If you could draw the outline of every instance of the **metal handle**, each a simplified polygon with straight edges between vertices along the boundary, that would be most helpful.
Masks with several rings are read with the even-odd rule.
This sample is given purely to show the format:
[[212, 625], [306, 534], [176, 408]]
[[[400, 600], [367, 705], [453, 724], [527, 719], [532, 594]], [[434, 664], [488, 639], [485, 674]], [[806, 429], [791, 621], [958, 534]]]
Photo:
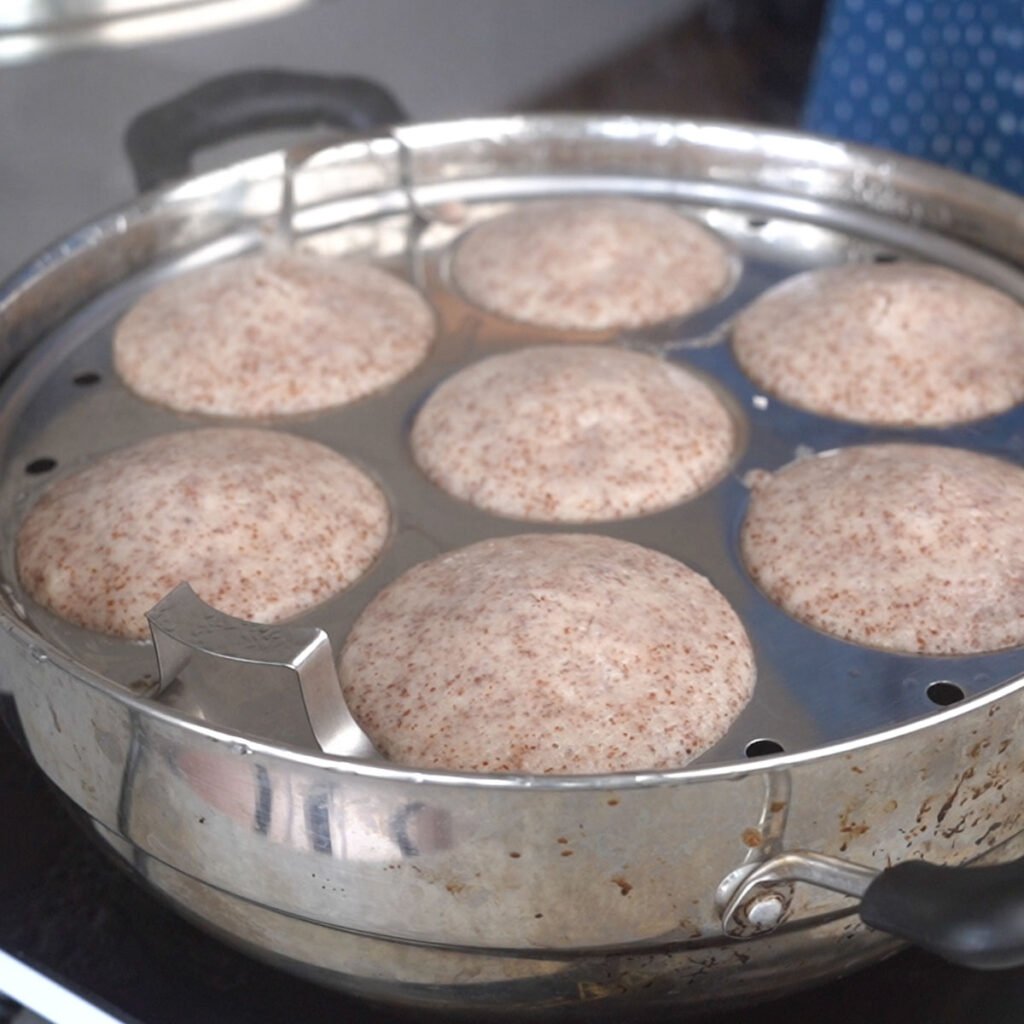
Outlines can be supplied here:
[[880, 871], [810, 851], [790, 851], [769, 860], [750, 872], [736, 889], [722, 913], [724, 931], [735, 938], [753, 937], [781, 924], [781, 917], [766, 928], [757, 912], [773, 899], [776, 885], [804, 882], [860, 899], [859, 914], [865, 924], [908, 941], [955, 964], [986, 970], [1024, 966], [1024, 859], [1000, 865], [977, 867], [947, 867], [920, 861], [905, 862]]
[[353, 718], [344, 700], [327, 634], [316, 627], [293, 627], [256, 624], [223, 614], [202, 601], [187, 583], [181, 583], [147, 613], [158, 664], [160, 693], [167, 688], [196, 654], [222, 659], [246, 667], [248, 674], [263, 668], [284, 668], [292, 671], [296, 677], [313, 734], [323, 752], [343, 756], [368, 758], [379, 756], [372, 743]]
[[406, 114], [393, 96], [381, 86], [364, 78], [348, 76], [328, 76], [280, 70], [256, 70], [229, 74], [208, 81], [187, 92], [139, 114], [126, 129], [124, 145], [140, 193], [190, 174], [192, 157], [199, 149], [245, 135], [267, 130], [322, 124], [363, 132], [406, 120]]

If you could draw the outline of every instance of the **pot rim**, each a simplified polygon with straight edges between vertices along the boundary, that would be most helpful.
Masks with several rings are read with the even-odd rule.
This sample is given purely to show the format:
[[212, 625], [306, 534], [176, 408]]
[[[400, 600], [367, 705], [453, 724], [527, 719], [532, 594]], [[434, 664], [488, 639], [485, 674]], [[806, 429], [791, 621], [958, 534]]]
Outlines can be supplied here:
[[[0, 624], [30, 658], [52, 661], [61, 671], [143, 716], [249, 753], [359, 777], [502, 790], [578, 790], [635, 789], [748, 776], [858, 752], [915, 733], [924, 733], [1014, 695], [1024, 687], [1023, 674], [994, 689], [901, 724], [811, 749], [693, 768], [571, 775], [487, 774], [412, 768], [329, 755], [281, 743], [252, 739], [240, 732], [209, 725], [127, 691], [99, 673], [78, 662], [0, 604]], [[391, 141], [415, 156], [417, 148], [439, 143], [503, 137], [529, 127], [544, 130], [554, 138], [569, 127], [613, 134], [624, 141], [666, 144], [671, 141], [754, 153], [790, 164], [854, 169], [893, 186], [914, 182], [913, 190], [955, 195], [960, 208], [979, 208], [1024, 235], [1024, 199], [949, 169], [872, 147], [786, 130], [726, 121], [595, 114], [540, 114], [471, 117], [420, 122], [365, 136], [340, 135], [319, 148], [322, 153], [354, 142]], [[279, 178], [289, 159], [289, 150], [276, 150], [186, 178], [148, 193], [82, 225], [49, 246], [0, 283], [0, 324], [7, 322], [8, 310], [24, 292], [68, 262], [125, 230], [126, 219], [141, 218], [163, 205], [219, 196], [226, 184]], [[998, 257], [1012, 266], [1024, 266], [1024, 248], [1020, 259], [1003, 251]], [[21, 353], [9, 353], [4, 375], [17, 363]], [[893, 210], [875, 209], [892, 218]]]
[[310, 768], [399, 783], [426, 783], [488, 790], [587, 791], [638, 789], [686, 784], [769, 773], [799, 765], [854, 754], [917, 733], [924, 734], [1018, 694], [1024, 687], [1024, 674], [988, 692], [900, 725], [805, 751], [764, 756], [747, 762], [730, 762], [695, 768], [573, 775], [489, 774], [415, 768], [314, 752], [287, 744], [255, 739], [224, 727], [213, 727], [126, 691], [90, 668], [76, 663], [53, 643], [31, 631], [27, 625], [0, 611], [7, 632], [37, 661], [48, 660], [64, 672], [139, 715], [193, 735], [236, 749], [240, 756], [255, 754]]

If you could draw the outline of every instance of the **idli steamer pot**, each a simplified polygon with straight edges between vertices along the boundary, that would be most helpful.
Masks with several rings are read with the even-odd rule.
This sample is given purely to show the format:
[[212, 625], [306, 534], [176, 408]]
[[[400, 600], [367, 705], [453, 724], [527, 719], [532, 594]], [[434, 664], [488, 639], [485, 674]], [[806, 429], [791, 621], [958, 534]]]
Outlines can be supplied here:
[[[3, 581], [0, 608], [3, 708], [38, 766], [83, 813], [94, 835], [151, 889], [215, 935], [279, 966], [363, 997], [454, 1014], [610, 1017], [630, 1011], [697, 1010], [777, 996], [883, 958], [908, 939], [958, 962], [987, 968], [1024, 963], [1024, 654], [1017, 650], [968, 659], [899, 656], [843, 644], [790, 621], [753, 588], [733, 553], [745, 498], [744, 469], [782, 465], [812, 441], [815, 449], [893, 436], [935, 439], [936, 431], [876, 431], [780, 409], [742, 380], [723, 341], [731, 314], [775, 279], [821, 263], [912, 256], [943, 262], [1024, 298], [1024, 202], [951, 172], [864, 148], [772, 129], [659, 118], [533, 115], [408, 124], [388, 94], [370, 83], [272, 72], [227, 76], [142, 116], [127, 135], [142, 196], [72, 233], [25, 266], [0, 289]], [[403, 446], [410, 412], [431, 386], [480, 353], [545, 337], [470, 309], [445, 276], [450, 243], [475, 219], [511, 203], [564, 194], [623, 194], [678, 205], [719, 232], [737, 255], [736, 287], [718, 305], [685, 321], [615, 340], [691, 363], [725, 382], [746, 425], [744, 447], [730, 480], [683, 509], [591, 528], [670, 551], [713, 579], [749, 626], [758, 656], [758, 694], [722, 743], [684, 770], [570, 777], [484, 776], [410, 769], [372, 759], [338, 756], [329, 719], [331, 658], [368, 596], [413, 563], [482, 536], [546, 528], [488, 518], [429, 494]], [[384, 396], [329, 415], [269, 424], [333, 443], [378, 468], [395, 508], [394, 535], [370, 579], [293, 626], [257, 627], [203, 612], [198, 627], [172, 598], [155, 616], [168, 657], [157, 667], [151, 646], [109, 642], [54, 620], [20, 593], [12, 560], [17, 523], [49, 475], [147, 435], [210, 423], [143, 404], [117, 384], [109, 365], [109, 327], [137, 295], [168, 274], [284, 240], [380, 260], [421, 286], [439, 313], [439, 345], [426, 366]], [[347, 133], [191, 176], [193, 151], [240, 133], [326, 121]], [[940, 440], [1021, 458], [1024, 418], [1014, 411], [987, 423], [942, 431]]]

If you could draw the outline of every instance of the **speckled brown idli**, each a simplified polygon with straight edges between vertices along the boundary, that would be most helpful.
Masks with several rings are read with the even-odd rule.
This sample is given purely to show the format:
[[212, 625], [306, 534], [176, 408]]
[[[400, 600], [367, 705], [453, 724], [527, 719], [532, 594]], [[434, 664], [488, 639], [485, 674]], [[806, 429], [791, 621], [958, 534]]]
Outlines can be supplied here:
[[533, 201], [475, 227], [458, 243], [453, 263], [453, 277], [460, 291], [476, 305], [513, 320], [556, 329], [590, 331], [638, 327], [689, 314], [711, 303], [726, 290], [733, 277], [733, 261], [725, 245], [710, 231], [665, 204], [607, 197]]
[[416, 566], [380, 593], [367, 607], [349, 634], [340, 662], [342, 686], [351, 711], [381, 751], [398, 764], [476, 772], [583, 773], [678, 768], [718, 741], [750, 698], [754, 684], [754, 659], [744, 628], [726, 600], [706, 579], [669, 556], [634, 544], [597, 535], [545, 533], [487, 540]]
[[757, 584], [791, 616], [844, 640], [896, 651], [934, 655], [981, 653], [1017, 646], [1024, 641], [1024, 469], [1004, 460], [963, 450], [926, 445], [882, 444], [848, 448], [793, 463], [774, 474], [760, 474], [755, 480], [741, 541], [745, 563]]
[[348, 586], [370, 566], [386, 541], [390, 519], [386, 499], [369, 477], [345, 458], [320, 444], [287, 434], [253, 429], [208, 429], [164, 435], [115, 452], [49, 488], [30, 511], [17, 535], [17, 572], [26, 591], [38, 603], [71, 622], [102, 633], [140, 639], [149, 635], [145, 613], [180, 582], [189, 582], [201, 598], [224, 613], [252, 621], [275, 622], [293, 616]]
[[117, 325], [113, 344], [115, 369], [129, 388], [144, 398], [180, 411], [230, 417], [265, 417], [310, 412], [347, 403], [388, 386], [404, 376], [425, 357], [436, 329], [431, 308], [414, 288], [390, 274], [369, 265], [297, 252], [268, 252], [219, 264], [173, 279], [144, 296]]
[[412, 429], [412, 445], [417, 462], [431, 480], [451, 494], [498, 515], [535, 521], [562, 522], [611, 520], [653, 512], [693, 497], [721, 476], [729, 466], [737, 444], [732, 417], [712, 387], [681, 366], [647, 355], [615, 348], [592, 346], [528, 348], [492, 357], [465, 368], [438, 388], [419, 413]]
[[830, 417], [877, 425], [935, 427], [983, 418], [1007, 410], [1024, 399], [1024, 307], [1010, 297], [954, 271], [926, 264], [900, 263], [839, 266], [802, 273], [765, 293], [737, 318], [732, 341], [738, 363], [758, 387], [792, 405]]

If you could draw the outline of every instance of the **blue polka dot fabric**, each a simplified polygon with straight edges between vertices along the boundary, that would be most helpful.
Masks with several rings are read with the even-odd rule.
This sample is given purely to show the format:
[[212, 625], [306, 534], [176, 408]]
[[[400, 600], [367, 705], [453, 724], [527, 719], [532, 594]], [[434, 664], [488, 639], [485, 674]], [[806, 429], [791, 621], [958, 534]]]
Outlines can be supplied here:
[[831, 0], [804, 113], [804, 125], [809, 131], [876, 145], [941, 163], [1024, 194], [1024, 0]]

